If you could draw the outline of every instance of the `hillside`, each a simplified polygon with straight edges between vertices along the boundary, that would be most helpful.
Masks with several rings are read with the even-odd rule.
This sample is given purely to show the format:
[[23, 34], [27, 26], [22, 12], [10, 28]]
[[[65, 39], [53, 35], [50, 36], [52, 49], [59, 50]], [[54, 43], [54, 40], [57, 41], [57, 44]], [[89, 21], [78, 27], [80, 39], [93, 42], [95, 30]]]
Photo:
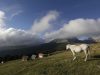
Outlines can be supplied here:
[[[42, 59], [37, 59], [33, 61], [31, 60], [23, 62], [19, 59], [20, 60], [15, 60], [7, 62], [3, 64], [0, 64], [0, 75], [100, 75], [100, 52], [99, 47], [100, 49], [100, 44], [95, 44], [94, 46], [94, 44], [90, 46], [92, 47], [91, 50], [92, 48], [91, 55], [91, 59], [89, 61], [85, 62], [83, 61], [84, 53], [82, 53], [78, 54], [78, 59], [74, 61], [72, 61], [72, 55], [70, 51], [60, 51], [56, 52], [49, 56]], [[96, 51], [93, 51], [94, 50]]]
[[65, 50], [65, 48], [66, 44], [70, 43], [71, 44], [82, 43], [86, 43], [90, 44], [97, 43], [92, 39], [90, 38], [86, 40], [79, 40], [76, 38], [66, 38], [64, 39], [57, 39], [50, 41], [50, 42], [37, 45], [33, 46], [35, 45], [27, 45], [13, 46], [8, 46], [0, 47], [0, 57], [15, 56], [30, 55], [40, 53], [40, 52], [45, 53], [52, 53], [53, 52]]

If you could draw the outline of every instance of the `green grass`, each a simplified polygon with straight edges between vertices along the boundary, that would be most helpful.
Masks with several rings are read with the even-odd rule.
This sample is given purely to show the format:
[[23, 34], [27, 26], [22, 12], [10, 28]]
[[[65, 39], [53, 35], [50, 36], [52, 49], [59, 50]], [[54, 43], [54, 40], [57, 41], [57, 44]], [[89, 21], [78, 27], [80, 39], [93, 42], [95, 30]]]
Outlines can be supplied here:
[[83, 58], [84, 58], [84, 53], [82, 53], [78, 54], [78, 59], [74, 61], [72, 61], [72, 53], [69, 51], [65, 51], [57, 52], [52, 55], [48, 57], [46, 57], [42, 59], [37, 59], [32, 61], [30, 60], [31, 61], [26, 61], [22, 62], [21, 60], [16, 60], [7, 62], [3, 64], [0, 64], [0, 75], [100, 75], [100, 59], [99, 57], [100, 53], [99, 46], [100, 44], [96, 44], [91, 45], [92, 49], [93, 50], [98, 49], [95, 52], [95, 53], [92, 51], [91, 50], [91, 55], [94, 56], [98, 56], [98, 58], [91, 58], [89, 61], [85, 62]]

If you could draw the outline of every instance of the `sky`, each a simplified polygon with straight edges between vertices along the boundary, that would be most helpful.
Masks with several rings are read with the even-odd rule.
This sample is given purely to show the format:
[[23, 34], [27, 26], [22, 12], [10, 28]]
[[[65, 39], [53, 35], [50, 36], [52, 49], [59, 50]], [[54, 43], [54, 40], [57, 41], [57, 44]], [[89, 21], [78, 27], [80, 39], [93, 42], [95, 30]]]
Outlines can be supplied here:
[[38, 44], [46, 41], [50, 41], [54, 39], [61, 38], [80, 37], [88, 37], [99, 38], [100, 30], [100, 0], [0, 0], [0, 42], [1, 46], [13, 45], [32, 44]]

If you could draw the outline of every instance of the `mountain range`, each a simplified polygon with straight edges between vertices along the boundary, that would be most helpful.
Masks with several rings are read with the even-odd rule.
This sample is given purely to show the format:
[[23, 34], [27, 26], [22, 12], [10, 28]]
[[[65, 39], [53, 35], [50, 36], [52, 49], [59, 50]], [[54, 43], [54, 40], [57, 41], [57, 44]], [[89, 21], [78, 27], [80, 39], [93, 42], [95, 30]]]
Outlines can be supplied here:
[[50, 53], [60, 50], [65, 50], [65, 48], [66, 44], [71, 43], [71, 44], [78, 43], [86, 43], [91, 44], [92, 43], [96, 43], [96, 41], [94, 39], [90, 38], [89, 38], [85, 40], [80, 40], [76, 38], [65, 38], [63, 39], [57, 39], [50, 41], [50, 42], [37, 45], [33, 46], [35, 45], [28, 45], [14, 46], [8, 46], [0, 47], [0, 56], [2, 57], [11, 55], [12, 56], [19, 55], [20, 56], [25, 55], [29, 55], [41, 53]]

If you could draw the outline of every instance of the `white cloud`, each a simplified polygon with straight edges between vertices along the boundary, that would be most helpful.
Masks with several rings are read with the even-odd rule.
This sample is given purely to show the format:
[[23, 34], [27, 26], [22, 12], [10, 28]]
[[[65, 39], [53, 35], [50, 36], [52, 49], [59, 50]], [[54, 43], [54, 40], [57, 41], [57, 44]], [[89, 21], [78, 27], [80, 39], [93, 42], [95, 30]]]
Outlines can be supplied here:
[[[46, 15], [42, 18], [39, 20], [35, 20], [31, 29], [32, 30], [28, 29], [30, 30], [25, 30], [13, 28], [9, 27], [11, 28], [7, 28], [5, 22], [5, 13], [2, 11], [0, 11], [0, 46], [16, 45], [20, 45], [33, 44], [39, 44], [43, 42], [44, 41], [43, 38], [47, 39], [46, 40], [46, 41], [50, 41], [54, 39], [61, 38], [77, 37], [82, 36], [90, 36], [95, 37], [100, 36], [100, 19], [85, 19], [81, 18], [79, 19], [71, 20], [67, 23], [62, 25], [64, 26], [63, 27], [55, 31], [51, 32], [48, 33], [47, 31], [51, 29], [53, 26], [52, 21], [56, 20], [57, 18], [58, 15], [59, 17], [59, 13], [56, 11], [51, 11], [46, 14], [48, 15]], [[42, 38], [40, 38], [39, 34], [43, 34], [42, 33], [46, 34], [42, 36], [45, 36]]]
[[50, 11], [49, 13], [39, 20], [37, 20], [34, 22], [31, 30], [33, 31], [31, 32], [39, 33], [44, 32], [50, 29], [51, 27], [52, 29], [52, 25], [51, 22], [55, 20], [56, 20], [56, 19], [59, 14], [57, 11]]
[[63, 38], [76, 37], [85, 35], [86, 36], [93, 36], [91, 37], [95, 36], [99, 36], [100, 34], [100, 19], [84, 19], [80, 18], [80, 19], [71, 20], [67, 23], [63, 25], [63, 27], [56, 31], [48, 33], [46, 33], [44, 37], [49, 41], [55, 39], [59, 38]]
[[12, 14], [10, 20], [11, 20], [16, 16], [22, 13], [24, 11], [20, 10]]
[[7, 46], [20, 45], [25, 45], [36, 44], [34, 45], [41, 43], [42, 43], [43, 40], [38, 37], [38, 36], [31, 33], [27, 31], [19, 29], [11, 28], [7, 28], [9, 29], [4, 29], [0, 30], [0, 46]]
[[[52, 27], [51, 24], [52, 21], [56, 20], [57, 16], [58, 16], [58, 12], [54, 11], [51, 11], [46, 14], [48, 15], [46, 15], [38, 21], [35, 21], [30, 31], [30, 28], [29, 30], [25, 30], [13, 28], [9, 27], [11, 28], [7, 28], [6, 24], [5, 23], [5, 12], [1, 11], [0, 12], [0, 46], [5, 46], [20, 45], [24, 45], [35, 44], [33, 45], [39, 44], [44, 42], [43, 38], [40, 38], [39, 33], [43, 33], [44, 32]], [[23, 11], [18, 11], [20, 12], [17, 12], [13, 14], [12, 13], [12, 18], [17, 15], [21, 13]]]
[[2, 11], [0, 11], [0, 46], [9, 46], [22, 45], [28, 45], [33, 44], [34, 45], [38, 44], [43, 43], [43, 39], [41, 38], [37, 35], [26, 30], [11, 28], [12, 27], [8, 28], [6, 27], [5, 20], [5, 13]]

